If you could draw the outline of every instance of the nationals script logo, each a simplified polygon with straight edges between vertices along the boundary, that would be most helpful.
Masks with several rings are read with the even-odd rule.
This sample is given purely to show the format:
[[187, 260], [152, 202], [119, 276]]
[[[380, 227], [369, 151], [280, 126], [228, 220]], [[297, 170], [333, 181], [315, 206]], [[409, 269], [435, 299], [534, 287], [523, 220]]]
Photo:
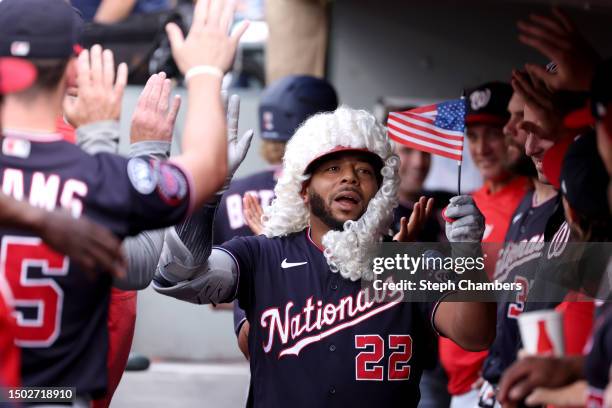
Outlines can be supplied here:
[[[374, 296], [370, 295], [369, 287], [360, 291], [355, 295], [350, 295], [340, 299], [337, 304], [331, 303], [323, 304], [322, 300], [315, 300], [311, 297], [307, 299], [305, 306], [301, 309], [295, 308], [294, 302], [290, 301], [282, 308], [278, 307], [266, 309], [262, 314], [260, 320], [261, 327], [267, 330], [267, 340], [263, 345], [264, 351], [269, 354], [277, 338], [283, 346], [305, 334], [316, 333], [301, 338], [280, 351], [278, 358], [288, 355], [298, 355], [303, 348], [343, 330], [356, 325], [370, 318], [396, 306], [402, 301], [404, 294], [402, 290], [390, 292], [378, 291]], [[387, 281], [392, 281], [390, 277]]]

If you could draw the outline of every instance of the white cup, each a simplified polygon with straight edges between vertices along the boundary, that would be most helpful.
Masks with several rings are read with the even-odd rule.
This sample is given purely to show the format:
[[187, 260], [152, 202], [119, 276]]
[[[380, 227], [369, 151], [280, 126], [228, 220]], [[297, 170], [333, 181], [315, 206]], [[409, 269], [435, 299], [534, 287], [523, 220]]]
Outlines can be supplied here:
[[542, 310], [519, 314], [518, 322], [524, 350], [529, 354], [534, 355], [546, 355], [563, 356], [565, 352], [564, 344], [563, 325], [563, 315], [553, 310]]

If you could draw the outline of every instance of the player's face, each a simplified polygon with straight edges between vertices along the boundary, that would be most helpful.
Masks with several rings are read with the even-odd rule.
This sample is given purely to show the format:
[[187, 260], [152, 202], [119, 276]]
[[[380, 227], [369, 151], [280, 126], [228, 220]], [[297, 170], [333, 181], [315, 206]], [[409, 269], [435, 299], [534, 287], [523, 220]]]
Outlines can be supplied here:
[[347, 153], [339, 155], [335, 155], [331, 159], [321, 162], [313, 172], [308, 184], [303, 192], [303, 196], [306, 204], [310, 208], [311, 218], [317, 218], [331, 229], [342, 230], [345, 221], [359, 219], [366, 210], [369, 202], [374, 196], [378, 189], [378, 185], [374, 166], [362, 155], [351, 153]]
[[406, 146], [399, 145], [396, 150], [400, 160], [399, 177], [400, 175], [400, 192], [407, 194], [417, 194], [421, 192], [423, 188], [423, 184], [429, 172], [431, 161], [431, 154], [414, 149], [412, 149]]
[[505, 178], [507, 175], [505, 164], [507, 160], [507, 147], [504, 135], [501, 127], [482, 124], [483, 125], [472, 125], [468, 127], [467, 136], [469, 143], [469, 148], [472, 158], [482, 177], [486, 180], [499, 180]]
[[534, 177], [537, 175], [531, 158], [527, 157], [525, 153], [525, 144], [527, 136], [526, 132], [520, 128], [519, 124], [524, 120], [524, 100], [519, 94], [514, 93], [508, 105], [508, 110], [510, 114], [510, 118], [503, 129], [507, 147], [507, 167], [510, 172], [520, 175]]
[[523, 99], [518, 93], [514, 93], [508, 104], [508, 110], [510, 114], [510, 119], [503, 128], [503, 132], [506, 137], [513, 141], [515, 145], [522, 146], [524, 147], [526, 139], [526, 133], [517, 127], [522, 120], [523, 122], [524, 114], [524, 106], [525, 104]]
[[545, 132], [536, 114], [527, 106], [525, 106], [524, 113], [524, 121], [519, 125], [521, 129], [525, 131], [527, 135], [525, 146], [525, 152], [532, 160], [536, 168], [539, 181], [549, 184], [544, 174], [542, 161], [546, 152], [554, 145], [555, 141], [552, 136]]

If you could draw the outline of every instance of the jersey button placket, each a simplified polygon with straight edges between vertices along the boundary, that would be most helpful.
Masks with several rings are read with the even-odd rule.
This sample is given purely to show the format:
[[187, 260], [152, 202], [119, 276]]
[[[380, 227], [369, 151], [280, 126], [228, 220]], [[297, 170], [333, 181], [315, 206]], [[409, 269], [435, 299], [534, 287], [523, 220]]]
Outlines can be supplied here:
[[332, 343], [329, 347], [329, 351], [331, 352], [335, 352], [336, 350], [336, 346], [333, 344]]
[[336, 394], [336, 390], [335, 387], [331, 386], [333, 387], [330, 387], [329, 392], [331, 395], [335, 395]]

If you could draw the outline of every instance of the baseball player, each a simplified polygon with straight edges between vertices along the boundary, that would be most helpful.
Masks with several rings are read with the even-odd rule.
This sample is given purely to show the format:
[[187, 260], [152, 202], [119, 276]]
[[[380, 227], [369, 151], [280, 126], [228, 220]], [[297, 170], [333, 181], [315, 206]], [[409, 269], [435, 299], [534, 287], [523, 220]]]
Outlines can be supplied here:
[[263, 208], [269, 206], [274, 197], [274, 187], [279, 176], [285, 146], [301, 123], [316, 113], [336, 110], [338, 103], [335, 90], [326, 80], [304, 75], [292, 75], [281, 79], [273, 83], [262, 92], [259, 105], [260, 136], [262, 140], [261, 156], [270, 164], [269, 168], [246, 177], [233, 180], [220, 203], [215, 221], [213, 238], [215, 245], [221, 244], [236, 236], [248, 236], [252, 234], [244, 219], [242, 201], [245, 194], [255, 195]]
[[[265, 89], [262, 93], [259, 106], [260, 134], [262, 140], [261, 155], [270, 164], [270, 168], [243, 178], [233, 180], [221, 200], [215, 220], [213, 236], [214, 244], [219, 245], [237, 236], [250, 236], [252, 233], [243, 216], [243, 200], [247, 194], [256, 197], [260, 206], [268, 207], [274, 197], [274, 188], [281, 171], [281, 164], [286, 144], [300, 124], [316, 113], [336, 110], [338, 103], [335, 90], [326, 80], [304, 75], [291, 75], [277, 81]], [[248, 357], [246, 338], [248, 331], [248, 323], [244, 312], [234, 301], [234, 326], [240, 348], [244, 355]]]
[[[531, 188], [531, 184], [527, 178], [515, 175], [507, 169], [509, 160], [508, 145], [502, 129], [510, 117], [508, 106], [512, 93], [511, 84], [500, 82], [488, 82], [465, 91], [468, 109], [466, 119], [468, 147], [472, 158], [483, 180], [483, 186], [471, 194], [475, 202], [485, 219], [485, 231], [482, 242], [487, 244], [483, 250], [486, 255], [485, 267], [489, 276], [493, 274], [498, 253], [501, 248], [513, 214], [527, 190]], [[486, 352], [474, 353], [466, 352], [451, 341], [440, 338], [440, 355], [442, 363], [449, 376], [448, 390], [453, 396], [450, 406], [454, 408], [476, 406], [478, 399], [478, 390], [474, 390], [474, 385], [479, 378]]]
[[[436, 331], [450, 337], [467, 349], [480, 350], [486, 348], [492, 339], [495, 306], [485, 303], [410, 303], [404, 302], [374, 303], [361, 286], [361, 279], [372, 279], [371, 260], [366, 254], [370, 246], [381, 241], [388, 231], [397, 197], [397, 170], [399, 162], [383, 127], [367, 112], [341, 107], [334, 112], [314, 115], [301, 126], [287, 145], [282, 174], [275, 188], [276, 198], [265, 211], [265, 235], [237, 238], [210, 250], [210, 232], [197, 236], [187, 233], [191, 228], [200, 228], [205, 219], [192, 226], [181, 226], [166, 235], [166, 245], [153, 285], [158, 292], [192, 303], [218, 303], [237, 299], [251, 323], [249, 337], [251, 376], [249, 406], [283, 407], [290, 406], [416, 406], [419, 399], [418, 385], [427, 348]], [[449, 241], [478, 242], [483, 232], [482, 216], [468, 196], [454, 197], [448, 211], [459, 220], [447, 226]], [[230, 170], [238, 164], [230, 162]]]
[[[538, 174], [538, 181], [534, 181], [534, 190], [526, 194], [513, 216], [505, 240], [506, 244], [498, 259], [495, 272], [495, 279], [511, 282], [521, 282], [524, 290], [509, 299], [503, 299], [498, 303], [497, 330], [496, 338], [483, 365], [483, 377], [487, 382], [481, 390], [481, 405], [492, 406], [494, 402], [492, 384], [497, 384], [505, 370], [515, 361], [521, 345], [517, 322], [518, 317], [523, 311], [555, 308], [561, 302], [527, 302], [529, 293], [533, 286], [537, 274], [542, 273], [549, 267], [547, 257], [543, 257], [544, 243], [553, 241], [561, 243], [569, 241], [569, 226], [565, 221], [560, 195], [547, 178], [543, 168], [543, 156], [555, 144], [555, 138], [563, 135], [551, 134], [551, 123], [543, 121], [541, 114], [543, 110], [532, 95], [540, 96], [547, 92], [538, 82], [534, 82], [525, 74], [515, 71], [512, 82], [515, 92], [520, 93], [525, 100], [524, 119], [519, 125], [519, 130], [526, 133], [526, 154], [531, 157]], [[568, 337], [568, 342], [574, 345], [572, 352], [578, 351], [587, 338], [576, 330], [567, 330], [566, 335], [580, 336], [576, 339]], [[589, 325], [590, 320], [581, 318], [579, 323]], [[565, 322], [568, 327], [576, 327], [571, 323]], [[569, 304], [570, 309], [576, 306]]]
[[[576, 397], [564, 394], [560, 401], [576, 401], [571, 406], [601, 407], [603, 402], [603, 391], [608, 383], [610, 366], [612, 359], [612, 343], [609, 338], [612, 325], [609, 303], [602, 302], [598, 320], [593, 327], [593, 337], [588, 343], [588, 356], [566, 356], [559, 358], [547, 356], [539, 356], [516, 362], [504, 374], [500, 388], [500, 400], [511, 403], [523, 400], [526, 396], [530, 402], [537, 395], [529, 396], [536, 387], [556, 388], [566, 386], [585, 377], [588, 382], [588, 393], [586, 387], [578, 387], [580, 391]], [[579, 137], [570, 145], [562, 165], [560, 174], [566, 218], [574, 236], [594, 242], [609, 242], [611, 220], [604, 189], [609, 182], [609, 176], [601, 159], [598, 154], [594, 135], [590, 133]], [[598, 275], [595, 271], [603, 271], [606, 267], [601, 254], [596, 253], [582, 256], [575, 267], [585, 281], [588, 276]], [[602, 299], [608, 298], [610, 291], [607, 285], [607, 292], [601, 292]], [[609, 257], [606, 280], [610, 278]], [[575, 330], [585, 331], [581, 328]]]
[[[73, 58], [74, 31], [74, 11], [63, 0], [4, 0], [0, 5], [0, 55], [18, 55], [35, 61], [43, 75], [27, 92], [6, 97], [0, 168], [4, 193], [47, 209], [64, 207], [77, 217], [83, 214], [108, 227], [121, 238], [144, 230], [173, 224], [184, 218], [192, 207], [203, 202], [224, 183], [226, 176], [226, 151], [225, 120], [219, 94], [222, 74], [230, 65], [239, 38], [246, 26], [230, 37], [226, 34], [234, 11], [232, 4], [221, 1], [201, 2], [196, 6], [193, 25], [186, 39], [176, 25], [167, 28], [176, 62], [187, 79], [190, 104], [183, 141], [183, 154], [170, 162], [139, 158], [129, 160], [109, 154], [88, 155], [55, 133], [55, 122], [62, 108], [62, 98], [78, 69], [79, 94], [101, 94], [107, 96], [105, 104], [87, 105], [79, 97], [71, 107], [74, 113], [82, 112], [84, 117], [107, 114], [106, 119], [117, 119], [120, 111], [124, 73], [120, 68], [116, 84], [114, 78], [114, 62], [107, 55], [90, 60], [88, 51], [82, 52], [77, 60]], [[37, 238], [11, 229], [2, 229], [1, 233], [4, 267], [0, 272], [3, 294], [15, 305], [17, 320], [16, 342], [22, 348], [22, 379], [24, 385], [76, 387], [80, 402], [103, 395], [106, 386], [107, 310], [111, 281], [107, 276], [99, 276], [92, 280], [80, 273], [67, 257], [51, 250]], [[103, 63], [89, 67], [95, 60]]]
[[[49, 212], [16, 200], [0, 193], [0, 225], [6, 228], [14, 228], [40, 236], [46, 244], [58, 251], [66, 254], [84, 270], [93, 274], [97, 267], [103, 267], [114, 275], [120, 277], [125, 275], [125, 261], [120, 251], [120, 242], [106, 229], [83, 218], [74, 220], [67, 212], [55, 211]], [[19, 374], [19, 354], [14, 344], [15, 325], [9, 309], [0, 293], [0, 351], [2, 364], [0, 364], [0, 384], [14, 386], [18, 386], [21, 382]], [[15, 58], [0, 58], [0, 105], [5, 94], [20, 92], [32, 85], [36, 79], [36, 70], [29, 62]]]

